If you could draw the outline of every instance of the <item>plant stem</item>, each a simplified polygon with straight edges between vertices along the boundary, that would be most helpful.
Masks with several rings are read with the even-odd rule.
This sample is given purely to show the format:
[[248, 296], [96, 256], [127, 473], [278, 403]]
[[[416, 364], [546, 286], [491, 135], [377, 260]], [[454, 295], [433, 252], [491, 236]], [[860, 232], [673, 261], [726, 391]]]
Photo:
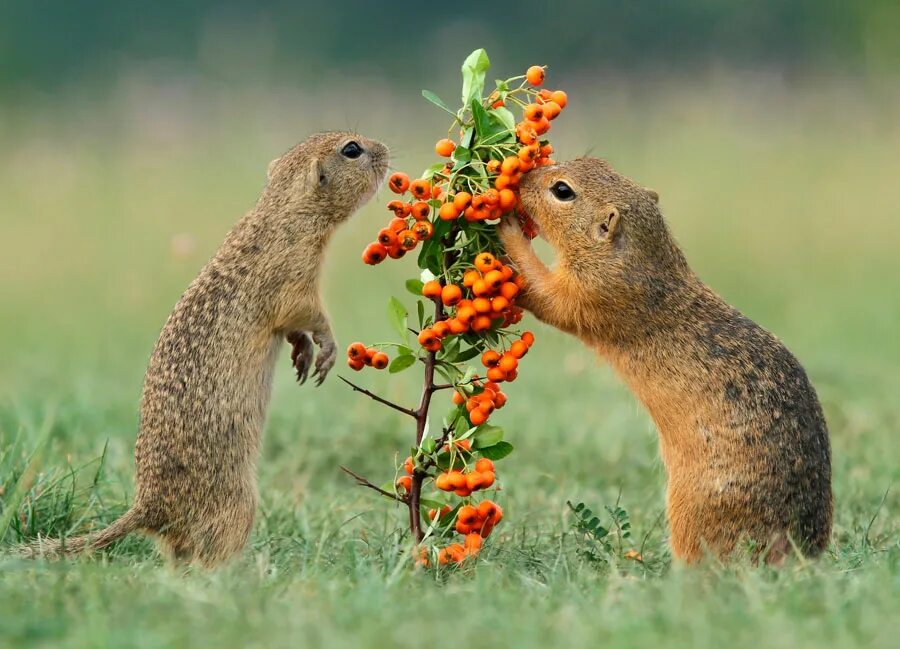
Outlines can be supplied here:
[[[414, 414], [417, 424], [416, 428], [415, 447], [420, 447], [425, 430], [432, 396], [435, 390], [434, 380], [436, 352], [429, 352], [425, 359], [425, 366], [424, 383], [420, 405]], [[424, 471], [417, 470], [413, 472], [407, 505], [409, 509], [410, 527], [411, 533], [416, 542], [421, 542], [424, 536], [421, 524], [420, 511], [420, 502], [422, 482], [426, 475]], [[440, 299], [434, 299], [435, 310], [434, 319], [435, 323], [443, 318], [443, 305]]]
[[418, 417], [417, 412], [394, 403], [377, 395], [366, 389], [358, 386], [341, 376], [339, 376], [340, 379], [350, 386], [353, 390], [366, 395], [376, 401], [414, 418]]

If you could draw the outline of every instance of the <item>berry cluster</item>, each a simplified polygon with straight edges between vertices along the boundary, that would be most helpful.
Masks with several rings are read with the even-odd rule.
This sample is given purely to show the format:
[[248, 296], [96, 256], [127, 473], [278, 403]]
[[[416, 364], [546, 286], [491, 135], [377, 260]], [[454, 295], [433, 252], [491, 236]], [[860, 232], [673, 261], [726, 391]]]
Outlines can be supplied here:
[[[533, 333], [513, 331], [524, 315], [515, 300], [526, 287], [514, 268], [503, 263], [504, 252], [495, 228], [501, 218], [516, 218], [527, 236], [533, 238], [538, 231], [522, 207], [519, 195], [520, 179], [534, 168], [553, 164], [553, 147], [545, 136], [567, 104], [566, 92], [542, 89], [546, 69], [534, 65], [523, 75], [499, 81], [486, 98], [482, 96], [489, 62], [483, 50], [476, 50], [463, 65], [463, 106], [455, 114], [434, 94], [423, 90], [424, 97], [455, 117], [447, 136], [438, 140], [433, 149], [443, 160], [429, 167], [418, 179], [398, 171], [388, 178], [388, 187], [397, 197], [386, 204], [392, 218], [363, 252], [362, 260], [370, 265], [401, 258], [418, 248], [419, 279], [410, 279], [405, 286], [421, 299], [417, 305], [418, 329], [409, 322], [410, 313], [394, 298], [389, 309], [394, 327], [405, 342], [379, 344], [377, 348], [394, 347], [398, 355], [392, 360], [383, 352], [356, 342], [348, 350], [348, 365], [353, 369], [389, 367], [391, 374], [421, 363], [425, 369], [425, 387], [420, 405], [416, 410], [390, 405], [418, 419], [415, 447], [398, 470], [394, 495], [409, 506], [411, 531], [419, 542], [431, 536], [441, 540], [462, 533], [465, 542], [449, 544], [437, 553], [438, 564], [459, 563], [478, 554], [483, 541], [502, 518], [502, 510], [493, 500], [476, 500], [500, 488], [494, 462], [508, 455], [514, 447], [503, 439], [503, 429], [487, 423], [492, 414], [507, 403], [501, 384], [516, 381], [520, 362], [534, 343]], [[452, 406], [437, 437], [425, 434], [432, 393], [442, 389], [452, 389]], [[416, 559], [419, 564], [430, 565], [427, 550]], [[425, 530], [419, 526], [420, 513], [431, 522]], [[467, 365], [479, 357], [484, 370]], [[407, 332], [414, 331], [419, 347], [412, 344]], [[442, 385], [434, 382], [436, 374], [446, 379]], [[510, 109], [522, 111], [518, 121]]]

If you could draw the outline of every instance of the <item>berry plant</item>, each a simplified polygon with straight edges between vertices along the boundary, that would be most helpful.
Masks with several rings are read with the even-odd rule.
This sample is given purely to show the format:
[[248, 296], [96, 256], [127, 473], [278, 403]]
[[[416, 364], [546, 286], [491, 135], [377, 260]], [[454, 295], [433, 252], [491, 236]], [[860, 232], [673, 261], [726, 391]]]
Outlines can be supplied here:
[[[433, 164], [416, 180], [399, 171], [389, 178], [388, 188], [399, 197], [386, 205], [393, 216], [363, 253], [363, 262], [375, 266], [389, 257], [397, 260], [419, 247], [417, 262], [421, 277], [407, 281], [406, 288], [417, 297], [415, 328], [411, 328], [410, 314], [400, 301], [391, 297], [388, 314], [401, 341], [370, 345], [356, 342], [348, 347], [348, 365], [358, 372], [367, 366], [395, 373], [417, 366], [423, 368], [423, 392], [418, 406], [412, 409], [389, 401], [344, 379], [354, 389], [414, 419], [415, 433], [409, 456], [395, 470], [395, 479], [381, 487], [344, 467], [359, 483], [407, 506], [410, 532], [419, 548], [415, 558], [420, 565], [459, 564], [477, 555], [484, 541], [503, 518], [503, 510], [493, 499], [501, 488], [495, 464], [514, 450], [500, 427], [487, 422], [508, 401], [504, 386], [515, 381], [523, 358], [535, 341], [532, 333], [515, 330], [524, 313], [515, 301], [525, 286], [513, 268], [503, 262], [504, 253], [495, 228], [501, 218], [517, 218], [526, 235], [533, 238], [537, 229], [521, 208], [518, 192], [520, 179], [533, 168], [552, 164], [552, 147], [545, 137], [553, 121], [567, 105], [566, 93], [541, 89], [546, 69], [533, 65], [524, 75], [498, 81], [486, 98], [484, 87], [489, 61], [485, 50], [476, 50], [463, 63], [462, 107], [454, 112], [432, 92], [424, 91], [422, 96], [453, 117], [446, 137], [436, 142], [435, 153], [445, 160]], [[433, 395], [448, 390], [450, 408], [434, 433], [430, 415]], [[462, 542], [451, 543], [455, 534], [463, 535]], [[513, 111], [521, 112], [523, 118], [517, 122]]]

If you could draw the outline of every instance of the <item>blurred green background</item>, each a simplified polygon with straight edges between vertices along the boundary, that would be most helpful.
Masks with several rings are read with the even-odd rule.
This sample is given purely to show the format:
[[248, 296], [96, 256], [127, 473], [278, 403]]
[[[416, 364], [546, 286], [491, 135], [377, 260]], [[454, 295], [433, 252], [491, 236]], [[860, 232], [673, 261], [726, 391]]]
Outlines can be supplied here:
[[[896, 483], [900, 453], [900, 261], [900, 5], [891, 1], [624, 2], [406, 3], [7, 1], [0, 3], [0, 515], [15, 505], [14, 521], [3, 542], [110, 520], [130, 501], [138, 400], [146, 360], [168, 312], [233, 224], [256, 201], [269, 161], [314, 130], [352, 128], [390, 144], [396, 168], [414, 173], [432, 162], [432, 146], [448, 124], [418, 93], [426, 87], [455, 104], [461, 60], [476, 46], [488, 49], [495, 78], [518, 74], [531, 64], [549, 64], [548, 86], [567, 90], [571, 103], [549, 134], [560, 160], [588, 153], [607, 158], [622, 172], [659, 191], [664, 212], [696, 271], [731, 303], [780, 336], [805, 364], [824, 404], [834, 446], [835, 542], [825, 559], [777, 577], [763, 570], [686, 572], [671, 566], [660, 521], [665, 480], [652, 424], [625, 389], [576, 342], [529, 320], [539, 339], [497, 420], [518, 450], [501, 467], [507, 520], [473, 577], [435, 584], [400, 570], [390, 538], [403, 526], [400, 513], [356, 488], [335, 468], [343, 462], [382, 482], [411, 437], [407, 422], [344, 388], [334, 375], [319, 389], [294, 385], [286, 355], [281, 360], [260, 467], [262, 506], [251, 546], [237, 566], [215, 576], [175, 576], [160, 565], [146, 541], [131, 539], [100, 559], [51, 566], [0, 558], [0, 637], [14, 643], [80, 646], [188, 646], [197, 633], [223, 646], [280, 645], [299, 634], [315, 645], [417, 646], [422, 633], [453, 633], [455, 621], [446, 611], [480, 607], [469, 646], [543, 645], [565, 635], [573, 646], [594, 646], [599, 635], [679, 646], [756, 646], [764, 632], [773, 646], [890, 645], [900, 630], [893, 605], [900, 594]], [[415, 271], [412, 259], [366, 268], [358, 255], [387, 217], [385, 190], [334, 238], [323, 286], [339, 342], [388, 339], [385, 303]], [[618, 501], [630, 512], [636, 538], [645, 538], [647, 566], [586, 564], [574, 553], [565, 499], [582, 500], [598, 511]], [[38, 461], [39, 479], [21, 504], [9, 498], [51, 411], [51, 440]], [[405, 403], [418, 397], [415, 375], [358, 377], [369, 387]], [[403, 597], [415, 597], [424, 619], [410, 619]], [[92, 484], [97, 458], [108, 444], [102, 480]]]

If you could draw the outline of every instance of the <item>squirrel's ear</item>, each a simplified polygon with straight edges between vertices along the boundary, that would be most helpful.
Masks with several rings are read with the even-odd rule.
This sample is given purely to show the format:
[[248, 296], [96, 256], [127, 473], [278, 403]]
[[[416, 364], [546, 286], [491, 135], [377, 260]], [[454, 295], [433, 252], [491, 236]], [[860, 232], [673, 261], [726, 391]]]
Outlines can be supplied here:
[[618, 231], [618, 227], [620, 220], [620, 211], [614, 204], [605, 204], [600, 211], [594, 227], [594, 234], [598, 240], [605, 241], [612, 241], [615, 237]]
[[645, 190], [653, 201], [654, 203], [658, 204], [659, 202], [659, 193], [656, 191], [650, 188], [644, 188]]
[[271, 179], [273, 173], [278, 163], [281, 159], [280, 157], [274, 159], [268, 164], [267, 169], [267, 180]]
[[326, 184], [327, 180], [324, 166], [319, 158], [314, 158], [310, 163], [308, 171], [307, 182], [309, 187], [321, 187]]

